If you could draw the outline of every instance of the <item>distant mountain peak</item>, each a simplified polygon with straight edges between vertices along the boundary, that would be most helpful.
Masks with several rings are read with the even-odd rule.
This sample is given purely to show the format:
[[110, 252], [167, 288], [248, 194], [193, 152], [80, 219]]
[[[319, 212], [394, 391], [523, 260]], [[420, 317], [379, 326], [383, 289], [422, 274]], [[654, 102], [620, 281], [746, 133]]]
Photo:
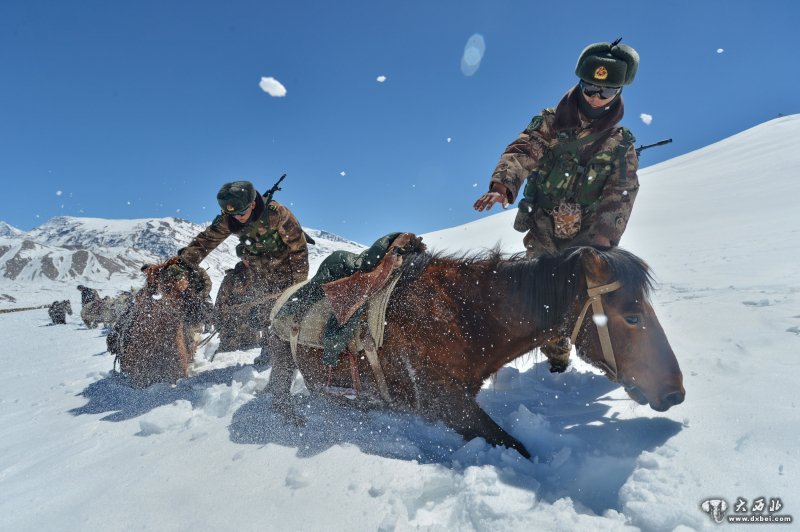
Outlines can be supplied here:
[[[0, 296], [9, 296], [10, 292], [30, 290], [30, 284], [41, 285], [51, 283], [76, 285], [83, 284], [125, 290], [144, 281], [140, 269], [142, 265], [161, 261], [176, 254], [178, 249], [186, 245], [209, 224], [196, 224], [176, 217], [136, 219], [127, 220], [57, 216], [27, 233], [0, 221]], [[334, 250], [342, 249], [357, 252], [366, 247], [326, 231], [305, 229], [318, 243], [308, 249], [313, 272], [317, 265]], [[239, 262], [235, 252], [236, 238], [232, 236], [221, 244], [201, 264], [209, 273], [216, 288], [227, 270]], [[16, 290], [10, 290], [9, 285], [13, 285]]]

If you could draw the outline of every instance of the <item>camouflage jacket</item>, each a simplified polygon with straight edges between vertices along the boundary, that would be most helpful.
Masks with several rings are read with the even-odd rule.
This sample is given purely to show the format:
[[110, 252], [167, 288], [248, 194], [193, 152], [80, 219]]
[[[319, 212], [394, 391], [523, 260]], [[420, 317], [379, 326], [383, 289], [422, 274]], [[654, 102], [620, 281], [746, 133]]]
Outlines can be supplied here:
[[[624, 142], [622, 128], [616, 126], [625, 111], [621, 97], [612, 109], [598, 120], [591, 120], [578, 110], [577, 98], [583, 98], [576, 86], [566, 94], [556, 109], [545, 109], [540, 116], [535, 117], [524, 131], [504, 151], [490, 179], [490, 190], [504, 192], [509, 202], [513, 203], [525, 185], [527, 177], [537, 171], [546, 160], [548, 151], [559, 143], [558, 133], [566, 131], [571, 132], [579, 139], [595, 133], [608, 130], [610, 134], [601, 136], [597, 141], [586, 144], [578, 150], [582, 160], [587, 160], [595, 154], [614, 152]], [[639, 185], [637, 176], [638, 160], [633, 142], [629, 142], [629, 146], [624, 153], [625, 168], [621, 168], [617, 157], [610, 157], [610, 172], [604, 184], [591, 216], [587, 216], [581, 234], [599, 234], [608, 237], [612, 244], [618, 243], [628, 221]]]
[[[210, 226], [195, 237], [186, 247], [179, 251], [179, 255], [190, 263], [198, 264], [231, 234], [239, 236], [240, 242], [237, 248], [237, 254], [245, 261], [263, 271], [273, 271], [277, 276], [290, 278], [291, 282], [299, 282], [307, 278], [309, 268], [307, 243], [301, 226], [289, 209], [274, 200], [265, 206], [262, 196], [257, 196], [255, 208], [249, 220], [242, 225], [232, 215], [221, 214], [214, 219]], [[262, 246], [262, 240], [267, 244]]]

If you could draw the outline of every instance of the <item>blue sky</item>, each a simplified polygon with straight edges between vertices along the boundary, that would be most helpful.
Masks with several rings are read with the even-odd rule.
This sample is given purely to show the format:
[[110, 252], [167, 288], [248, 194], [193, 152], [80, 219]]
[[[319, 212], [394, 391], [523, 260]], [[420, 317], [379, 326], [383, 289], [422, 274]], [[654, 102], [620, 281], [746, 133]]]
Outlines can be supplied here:
[[[58, 215], [115, 218], [176, 216], [201, 223], [217, 215], [216, 192], [224, 181], [248, 179], [264, 191], [283, 173], [289, 174], [276, 198], [290, 206], [304, 226], [327, 230], [367, 244], [389, 231], [427, 232], [487, 216], [471, 210], [505, 147], [543, 107], [553, 106], [576, 81], [573, 68], [580, 52], [587, 44], [619, 38], [639, 51], [642, 61], [635, 83], [625, 89], [626, 115], [623, 121], [643, 144], [673, 137], [673, 144], [643, 153], [642, 167], [694, 150], [781, 115], [798, 113], [797, 31], [800, 24], [800, 1], [666, 1], [564, 2], [506, 1], [308, 2], [139, 0], [135, 2], [10, 0], [0, 4], [0, 178], [3, 190], [0, 219], [26, 231]], [[465, 76], [460, 65], [467, 40], [479, 33], [486, 49], [477, 72]], [[287, 90], [285, 97], [272, 97], [258, 86], [262, 77], [275, 77]], [[649, 126], [639, 118], [643, 113], [653, 117]]]

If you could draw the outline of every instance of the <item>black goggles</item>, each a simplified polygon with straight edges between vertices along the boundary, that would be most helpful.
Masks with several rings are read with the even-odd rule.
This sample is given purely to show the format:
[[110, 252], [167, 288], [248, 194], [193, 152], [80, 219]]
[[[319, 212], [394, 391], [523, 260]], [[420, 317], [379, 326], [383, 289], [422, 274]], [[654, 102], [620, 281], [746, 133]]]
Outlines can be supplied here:
[[622, 87], [606, 87], [594, 85], [581, 80], [580, 85], [582, 92], [588, 97], [594, 96], [596, 95], [603, 99], [609, 99], [615, 97], [621, 91]]

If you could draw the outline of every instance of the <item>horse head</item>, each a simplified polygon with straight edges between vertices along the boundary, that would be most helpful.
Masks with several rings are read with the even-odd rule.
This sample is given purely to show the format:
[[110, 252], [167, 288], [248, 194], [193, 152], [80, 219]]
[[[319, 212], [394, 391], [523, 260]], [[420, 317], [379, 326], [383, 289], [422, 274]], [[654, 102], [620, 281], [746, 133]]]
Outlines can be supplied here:
[[146, 285], [140, 296], [159, 300], [164, 299], [183, 308], [190, 322], [195, 322], [202, 319], [211, 288], [211, 280], [206, 271], [198, 266], [185, 262], [178, 256], [159, 264], [146, 266], [141, 269], [146, 275]]
[[572, 339], [581, 358], [604, 370], [610, 379], [620, 382], [630, 397], [639, 404], [649, 404], [655, 411], [664, 411], [684, 401], [685, 395], [682, 375], [678, 362], [649, 300], [652, 278], [648, 265], [636, 256], [620, 248], [603, 250], [592, 248], [580, 248], [575, 253], [579, 254], [583, 264], [585, 289], [580, 294], [575, 312], [578, 316], [573, 332]]

